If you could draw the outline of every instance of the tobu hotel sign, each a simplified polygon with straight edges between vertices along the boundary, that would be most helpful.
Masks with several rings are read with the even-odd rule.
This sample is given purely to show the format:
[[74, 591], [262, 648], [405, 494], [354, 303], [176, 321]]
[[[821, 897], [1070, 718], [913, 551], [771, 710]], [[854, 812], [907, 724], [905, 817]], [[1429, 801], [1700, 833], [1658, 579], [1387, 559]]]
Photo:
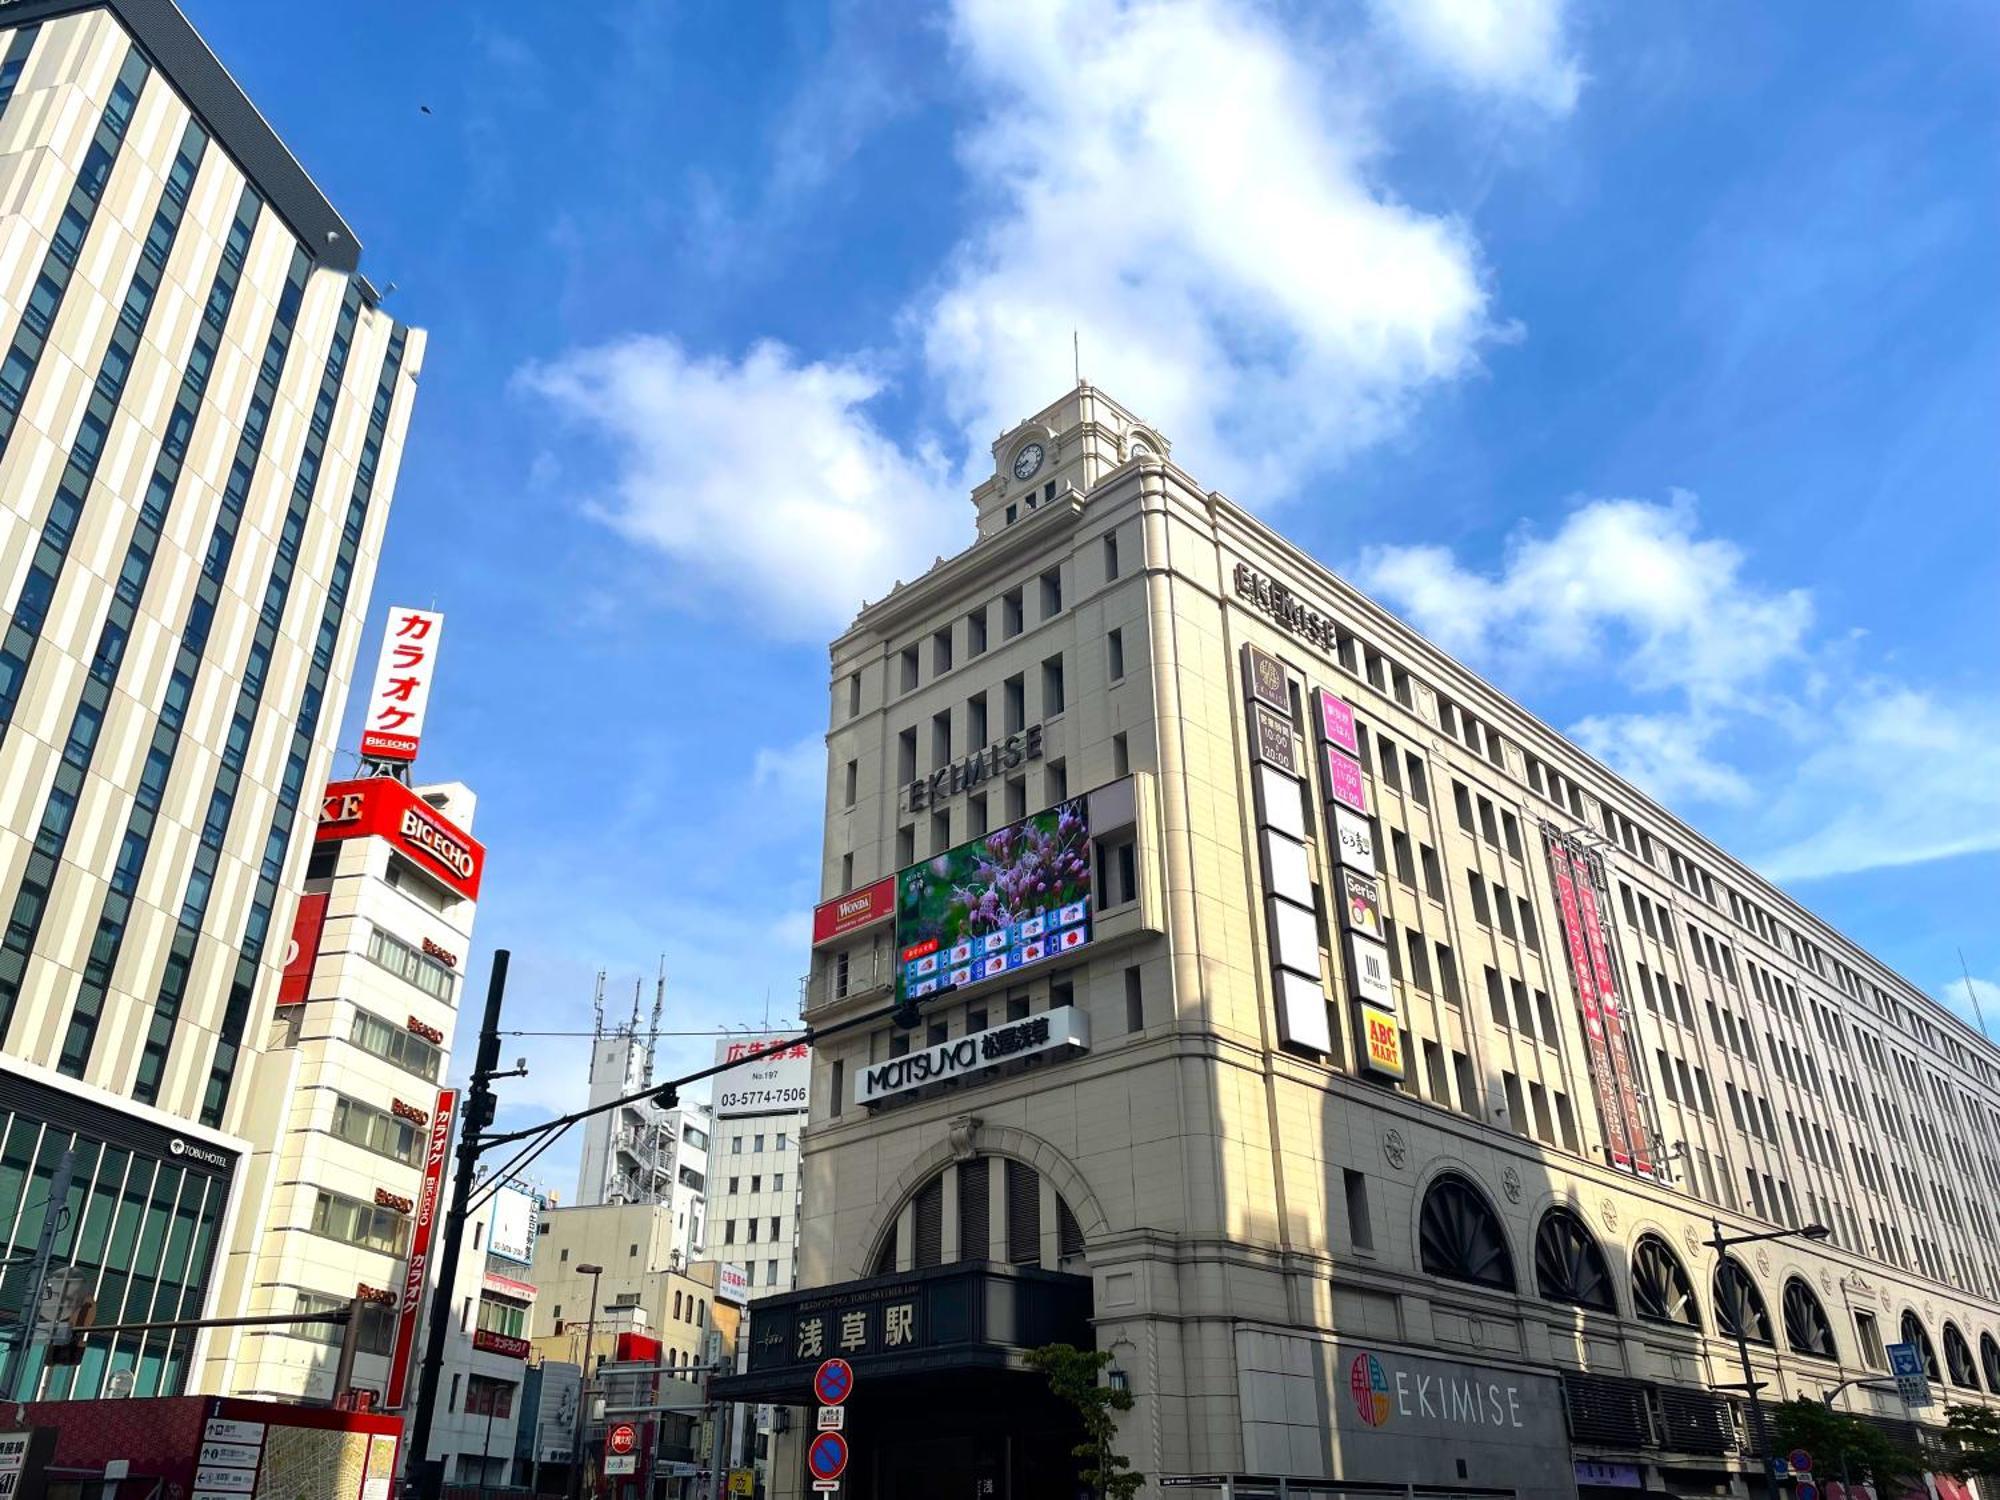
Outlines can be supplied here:
[[442, 613], [395, 606], [389, 614], [372, 689], [366, 703], [361, 746], [364, 759], [406, 763], [414, 760], [418, 751], [442, 630]]
[[379, 837], [435, 879], [465, 898], [476, 900], [483, 871], [484, 847], [419, 797], [410, 788], [385, 775], [328, 784], [315, 841], [328, 842], [360, 837]]
[[870, 927], [894, 917], [896, 880], [894, 876], [888, 876], [868, 886], [821, 903], [813, 911], [812, 944], [816, 947], [843, 935]]

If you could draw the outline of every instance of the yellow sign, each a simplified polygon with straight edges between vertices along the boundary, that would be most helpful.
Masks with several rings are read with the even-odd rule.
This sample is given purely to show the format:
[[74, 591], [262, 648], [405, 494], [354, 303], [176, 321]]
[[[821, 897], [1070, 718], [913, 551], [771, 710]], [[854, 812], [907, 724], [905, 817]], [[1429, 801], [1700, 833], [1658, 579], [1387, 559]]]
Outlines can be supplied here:
[[749, 1496], [754, 1494], [754, 1470], [738, 1468], [730, 1471], [728, 1478], [728, 1494], [735, 1496]]
[[1400, 1036], [1395, 1017], [1386, 1011], [1364, 1004], [1359, 1007], [1366, 1036], [1366, 1063], [1371, 1070], [1400, 1080], [1405, 1077], [1405, 1067], [1401, 1050]]

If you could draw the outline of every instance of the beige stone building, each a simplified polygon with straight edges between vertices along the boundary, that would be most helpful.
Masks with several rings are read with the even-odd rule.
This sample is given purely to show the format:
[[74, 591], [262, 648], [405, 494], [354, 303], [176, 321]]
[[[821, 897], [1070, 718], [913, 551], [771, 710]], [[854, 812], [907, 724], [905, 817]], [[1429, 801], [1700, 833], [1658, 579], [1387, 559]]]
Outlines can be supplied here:
[[[1767, 1404], [1886, 1374], [1888, 1344], [1916, 1342], [1937, 1400], [1995, 1401], [2000, 1355], [1993, 1205], [2000, 1196], [2000, 1053], [1923, 994], [1170, 459], [1165, 438], [1086, 385], [996, 441], [971, 546], [868, 608], [832, 647], [824, 895], [806, 1011], [815, 1026], [869, 1014], [906, 990], [922, 1009], [912, 1033], [884, 1021], [816, 1043], [798, 1291], [755, 1306], [739, 1398], [802, 1404], [819, 1358], [850, 1357], [847, 1494], [1068, 1494], [1065, 1425], [1019, 1354], [1055, 1337], [1108, 1349], [1137, 1404], [1123, 1424], [1125, 1451], [1147, 1476], [1248, 1474], [1518, 1495], [1743, 1492], [1740, 1326]], [[1088, 942], [1057, 946], [1057, 911], [998, 940], [978, 901], [1022, 862], [1020, 840], [939, 861], [968, 840], [1063, 804], [1088, 821]], [[1903, 1419], [1895, 1393], [1850, 1387], [1842, 1407]], [[809, 1492], [796, 1428], [774, 1492]], [[1766, 1237], [1717, 1258], [1714, 1231]], [[1050, 817], [1021, 838], [1071, 841]], [[989, 943], [1013, 956], [987, 978]]]

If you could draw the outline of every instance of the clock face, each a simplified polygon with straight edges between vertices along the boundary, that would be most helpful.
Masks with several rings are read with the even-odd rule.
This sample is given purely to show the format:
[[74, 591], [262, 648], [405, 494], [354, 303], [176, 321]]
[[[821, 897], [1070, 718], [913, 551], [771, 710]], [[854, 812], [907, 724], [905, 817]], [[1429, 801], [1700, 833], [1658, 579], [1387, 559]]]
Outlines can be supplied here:
[[1039, 443], [1029, 443], [1020, 450], [1015, 459], [1012, 471], [1016, 480], [1025, 480], [1033, 476], [1040, 468], [1045, 456], [1043, 446]]

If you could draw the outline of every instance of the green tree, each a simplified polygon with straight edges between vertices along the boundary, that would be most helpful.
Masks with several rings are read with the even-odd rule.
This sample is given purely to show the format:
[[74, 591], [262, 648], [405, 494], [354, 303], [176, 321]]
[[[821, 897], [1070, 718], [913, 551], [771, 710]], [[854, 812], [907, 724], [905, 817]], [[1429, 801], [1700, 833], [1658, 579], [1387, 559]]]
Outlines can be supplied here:
[[1815, 1476], [1822, 1480], [1842, 1478], [1844, 1464], [1845, 1476], [1854, 1481], [1869, 1481], [1884, 1491], [1902, 1481], [1917, 1481], [1926, 1464], [1916, 1451], [1863, 1418], [1830, 1410], [1822, 1401], [1799, 1398], [1776, 1407], [1770, 1418], [1779, 1454], [1801, 1447], [1813, 1456]]
[[1950, 1471], [1959, 1477], [2000, 1481], [2000, 1413], [1988, 1408], [1952, 1403], [1947, 1410], [1946, 1439], [1958, 1449], [1944, 1461]]
[[1084, 1351], [1065, 1343], [1055, 1343], [1029, 1351], [1025, 1357], [1027, 1365], [1045, 1376], [1054, 1395], [1077, 1409], [1086, 1438], [1071, 1450], [1083, 1464], [1078, 1476], [1100, 1500], [1131, 1500], [1144, 1482], [1143, 1473], [1130, 1472], [1130, 1461], [1113, 1448], [1118, 1429], [1113, 1413], [1132, 1410], [1134, 1403], [1129, 1391], [1100, 1383], [1100, 1376], [1114, 1357], [1107, 1351]]

